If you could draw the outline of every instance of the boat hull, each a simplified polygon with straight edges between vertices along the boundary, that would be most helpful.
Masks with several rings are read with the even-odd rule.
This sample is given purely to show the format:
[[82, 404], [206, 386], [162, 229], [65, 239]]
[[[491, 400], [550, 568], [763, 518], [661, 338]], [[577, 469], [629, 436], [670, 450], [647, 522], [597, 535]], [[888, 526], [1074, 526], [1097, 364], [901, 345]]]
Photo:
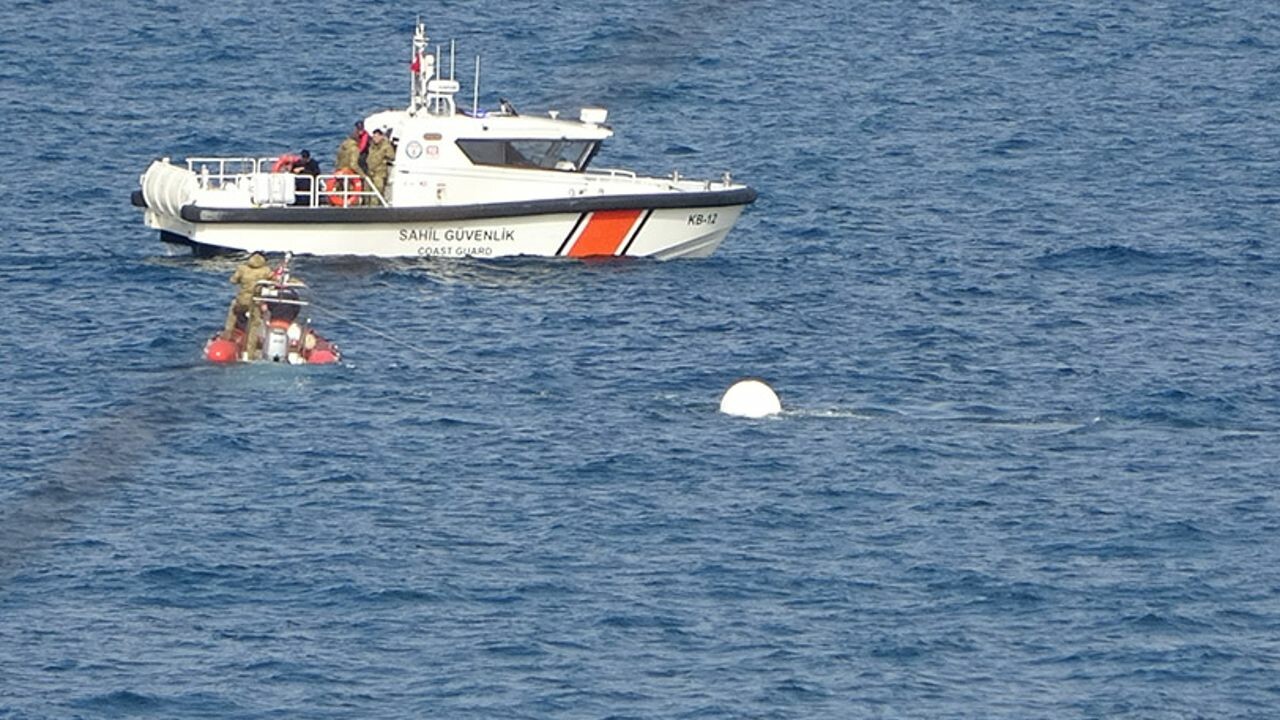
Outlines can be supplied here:
[[146, 225], [160, 231], [163, 240], [191, 245], [198, 252], [217, 250], [305, 254], [398, 257], [491, 258], [513, 256], [572, 257], [628, 256], [664, 259], [707, 257], [717, 249], [756, 193], [748, 187], [732, 190], [639, 196], [576, 198], [511, 203], [410, 208], [395, 207], [321, 208], [249, 208], [223, 209], [184, 205], [176, 214], [149, 205], [137, 195], [134, 202], [146, 208]]

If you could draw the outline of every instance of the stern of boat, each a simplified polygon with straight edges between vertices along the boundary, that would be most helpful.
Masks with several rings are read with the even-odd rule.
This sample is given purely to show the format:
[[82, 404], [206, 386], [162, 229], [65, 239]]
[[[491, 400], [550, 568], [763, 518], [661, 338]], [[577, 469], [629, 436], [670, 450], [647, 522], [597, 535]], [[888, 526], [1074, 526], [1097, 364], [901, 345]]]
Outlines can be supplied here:
[[173, 235], [189, 238], [194, 228], [181, 218], [181, 208], [191, 202], [198, 191], [199, 183], [197, 175], [188, 169], [171, 164], [167, 159], [154, 160], [140, 177], [140, 190], [134, 193], [133, 204], [144, 208], [144, 221], [147, 226], [160, 231], [163, 237]]

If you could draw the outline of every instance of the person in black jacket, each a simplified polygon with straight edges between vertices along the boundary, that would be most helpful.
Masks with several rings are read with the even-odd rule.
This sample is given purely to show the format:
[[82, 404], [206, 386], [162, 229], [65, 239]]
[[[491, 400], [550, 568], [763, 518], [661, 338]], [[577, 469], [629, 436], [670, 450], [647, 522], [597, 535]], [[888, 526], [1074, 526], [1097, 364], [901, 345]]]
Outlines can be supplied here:
[[308, 149], [303, 149], [291, 168], [291, 172], [298, 176], [295, 180], [296, 199], [294, 205], [311, 205], [312, 188], [315, 187], [320, 170], [318, 163], [311, 155]]

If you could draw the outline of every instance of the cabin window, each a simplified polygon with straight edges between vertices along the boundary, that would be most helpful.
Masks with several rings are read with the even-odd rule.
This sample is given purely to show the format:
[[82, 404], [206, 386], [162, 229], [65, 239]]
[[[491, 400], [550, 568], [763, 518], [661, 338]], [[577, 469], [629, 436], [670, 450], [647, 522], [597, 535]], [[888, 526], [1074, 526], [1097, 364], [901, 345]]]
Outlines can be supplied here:
[[584, 170], [598, 144], [594, 141], [548, 140], [490, 140], [462, 139], [457, 141], [458, 146], [473, 164], [525, 168], [556, 169], [575, 172]]

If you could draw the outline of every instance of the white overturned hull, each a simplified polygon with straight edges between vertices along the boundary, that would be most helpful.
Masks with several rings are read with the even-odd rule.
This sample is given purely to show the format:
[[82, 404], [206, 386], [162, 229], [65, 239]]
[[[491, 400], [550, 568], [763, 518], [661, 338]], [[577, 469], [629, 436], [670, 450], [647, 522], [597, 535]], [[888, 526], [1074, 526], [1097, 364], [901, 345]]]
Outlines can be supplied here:
[[201, 251], [256, 251], [324, 256], [349, 255], [400, 258], [406, 257], [491, 258], [514, 256], [696, 258], [709, 256], [717, 249], [755, 194], [749, 190], [690, 194], [558, 200], [429, 208], [303, 208], [203, 209], [193, 205], [183, 206], [176, 215], [146, 205], [146, 199], [135, 195], [135, 202], [146, 207], [146, 225], [159, 230], [166, 241], [188, 244]]

